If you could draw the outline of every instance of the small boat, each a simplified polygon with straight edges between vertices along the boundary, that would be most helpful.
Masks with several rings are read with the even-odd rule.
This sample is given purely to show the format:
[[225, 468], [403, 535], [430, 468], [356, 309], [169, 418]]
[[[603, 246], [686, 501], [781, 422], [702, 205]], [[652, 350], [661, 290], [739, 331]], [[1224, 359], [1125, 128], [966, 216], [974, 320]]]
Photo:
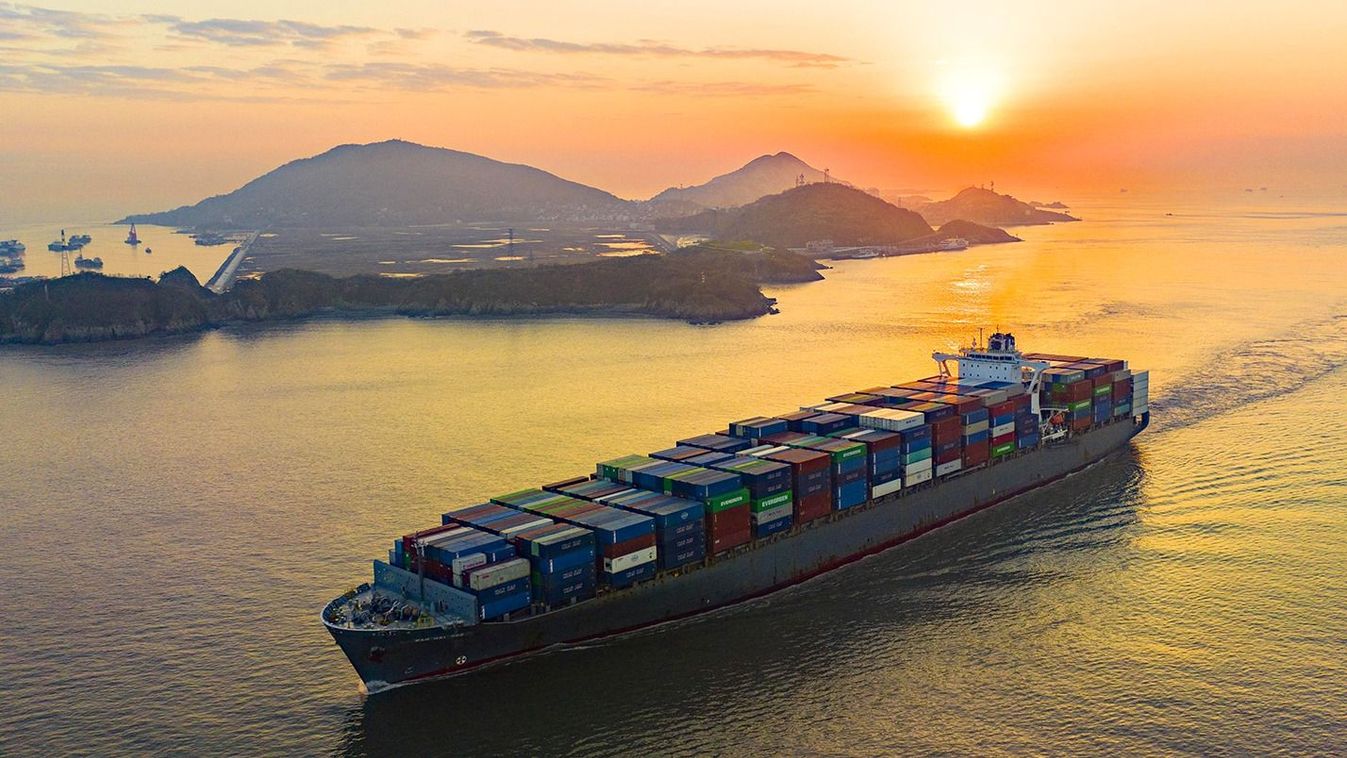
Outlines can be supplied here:
[[23, 260], [17, 257], [4, 256], [0, 256], [0, 274], [11, 274], [17, 272], [25, 267]]
[[15, 256], [23, 254], [27, 247], [17, 239], [0, 241], [0, 256]]
[[132, 223], [127, 237], [124, 242], [129, 245], [135, 246], [140, 244], [135, 224]]
[[151, 254], [152, 253], [152, 249], [147, 247], [144, 252], [147, 254]]
[[85, 234], [74, 234], [69, 239], [70, 244], [82, 247], [88, 244], [92, 241], [92, 236]]
[[77, 255], [74, 261], [74, 265], [78, 268], [101, 269], [104, 265], [101, 257], [86, 258], [81, 255]]

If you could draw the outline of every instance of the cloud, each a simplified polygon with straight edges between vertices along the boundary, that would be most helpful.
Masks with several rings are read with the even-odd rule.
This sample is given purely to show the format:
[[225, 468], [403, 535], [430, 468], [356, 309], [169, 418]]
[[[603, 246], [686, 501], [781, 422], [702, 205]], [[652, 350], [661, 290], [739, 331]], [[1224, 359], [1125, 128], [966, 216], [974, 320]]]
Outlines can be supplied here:
[[751, 82], [724, 81], [720, 82], [697, 82], [664, 80], [636, 85], [632, 90], [660, 94], [691, 94], [707, 96], [732, 96], [739, 97], [799, 95], [815, 91], [814, 87], [804, 84], [766, 84]]
[[652, 40], [639, 40], [634, 43], [580, 43], [544, 38], [527, 38], [511, 36], [492, 30], [470, 30], [463, 35], [473, 43], [514, 51], [568, 54], [590, 54], [734, 60], [760, 60], [798, 67], [834, 68], [853, 61], [848, 58], [831, 54], [785, 49], [701, 48], [680, 47]]
[[287, 45], [309, 48], [321, 47], [337, 39], [378, 34], [379, 30], [369, 27], [344, 25], [328, 26], [291, 20], [269, 21], [215, 18], [198, 21], [189, 21], [175, 16], [153, 15], [144, 17], [146, 21], [166, 25], [170, 33], [179, 37], [205, 41], [233, 47], [245, 47]]
[[486, 89], [504, 89], [542, 86], [597, 87], [607, 80], [585, 74], [558, 74], [494, 68], [484, 69], [462, 68], [439, 64], [422, 64], [398, 62], [368, 62], [361, 64], [332, 64], [327, 67], [323, 77], [326, 81], [361, 83], [382, 88], [392, 88], [417, 91], [438, 90], [462, 86]]
[[102, 39], [114, 34], [117, 27], [125, 25], [125, 20], [101, 14], [93, 14], [44, 8], [0, 2], [0, 31], [34, 38], [51, 37], [66, 39]]

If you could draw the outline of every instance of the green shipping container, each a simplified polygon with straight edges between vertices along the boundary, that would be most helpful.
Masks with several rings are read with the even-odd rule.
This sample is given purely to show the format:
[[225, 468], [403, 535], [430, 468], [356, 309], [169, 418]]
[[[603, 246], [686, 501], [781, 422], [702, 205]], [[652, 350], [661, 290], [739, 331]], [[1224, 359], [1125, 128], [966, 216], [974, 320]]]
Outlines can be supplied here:
[[758, 513], [789, 504], [793, 501], [793, 490], [787, 490], [787, 491], [756, 500], [751, 500], [751, 512]]
[[743, 505], [749, 502], [749, 492], [745, 487], [731, 492], [710, 498], [705, 501], [706, 511], [713, 513], [717, 513], [738, 506]]
[[1014, 442], [1007, 442], [992, 448], [991, 453], [992, 457], [997, 457], [1006, 455], [1012, 452], [1017, 448]]
[[1086, 399], [1071, 403], [1068, 407], [1072, 411], [1089, 411], [1092, 406], [1092, 399]]
[[1096, 397], [1106, 395], [1110, 395], [1112, 391], [1112, 384], [1106, 384], [1095, 387], [1093, 393]]
[[902, 456], [902, 461], [904, 465], [910, 465], [931, 458], [933, 454], [933, 449], [928, 447], [922, 450], [907, 454]]

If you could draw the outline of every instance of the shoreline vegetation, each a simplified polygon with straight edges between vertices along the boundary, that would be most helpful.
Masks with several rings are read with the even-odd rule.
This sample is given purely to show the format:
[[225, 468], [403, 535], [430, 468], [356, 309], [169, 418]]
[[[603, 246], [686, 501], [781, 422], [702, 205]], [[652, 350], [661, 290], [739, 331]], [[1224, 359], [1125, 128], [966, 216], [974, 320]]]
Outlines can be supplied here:
[[698, 246], [673, 253], [596, 261], [591, 263], [511, 269], [479, 269], [407, 279], [365, 275], [339, 278], [311, 271], [283, 269], [238, 282], [222, 295], [209, 291], [185, 267], [164, 273], [158, 281], [87, 273], [21, 285], [0, 296], [0, 343], [47, 344], [102, 341], [188, 333], [231, 324], [291, 319], [320, 314], [395, 314], [409, 316], [491, 316], [594, 315], [659, 317], [699, 324], [754, 318], [775, 312], [775, 300], [764, 295], [759, 285], [817, 281], [821, 266], [809, 258], [775, 250], [752, 253], [711, 246]]

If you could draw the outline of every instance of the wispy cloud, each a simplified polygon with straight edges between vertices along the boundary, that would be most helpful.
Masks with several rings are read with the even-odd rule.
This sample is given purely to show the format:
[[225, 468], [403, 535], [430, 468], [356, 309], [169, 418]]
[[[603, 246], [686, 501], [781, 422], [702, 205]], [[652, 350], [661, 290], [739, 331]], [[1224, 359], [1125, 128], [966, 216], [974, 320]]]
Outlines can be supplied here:
[[692, 94], [704, 96], [731, 96], [738, 97], [783, 96], [803, 94], [815, 91], [814, 87], [804, 84], [771, 84], [751, 82], [724, 81], [714, 82], [696, 82], [666, 80], [639, 84], [632, 87], [633, 90], [660, 94]]
[[115, 33], [117, 27], [126, 25], [126, 20], [107, 15], [44, 8], [0, 2], [0, 32], [30, 38], [52, 37], [66, 39], [100, 39]]
[[[694, 94], [706, 96], [778, 96], [810, 91], [808, 85], [727, 81], [700, 82], [635, 80], [630, 76], [599, 76], [569, 67], [561, 72], [553, 66], [535, 70], [505, 66], [438, 63], [427, 56], [427, 41], [442, 33], [437, 29], [315, 24], [301, 21], [216, 18], [195, 20], [172, 14], [115, 15], [48, 9], [0, 1], [0, 91], [184, 100], [249, 99], [339, 101], [353, 90], [368, 98], [371, 93], [542, 88], [591, 90], [600, 88], [659, 94]], [[686, 48], [649, 39], [628, 44], [578, 43], [547, 39], [511, 37], [495, 31], [475, 31], [447, 40], [461, 46], [483, 45], [500, 49], [556, 53], [768, 61], [791, 66], [838, 66], [850, 59], [824, 53], [774, 49]]]
[[439, 90], [454, 87], [467, 87], [487, 89], [501, 89], [546, 86], [558, 86], [591, 88], [603, 85], [608, 80], [581, 73], [544, 73], [510, 69], [488, 68], [463, 68], [439, 64], [421, 64], [397, 62], [370, 62], [361, 64], [332, 64], [325, 69], [324, 79], [333, 82], [350, 82], [373, 86], [406, 90]]
[[556, 53], [563, 54], [589, 54], [734, 60], [760, 60], [798, 67], [833, 68], [853, 61], [848, 58], [832, 54], [787, 49], [739, 48], [695, 48], [681, 47], [652, 40], [639, 40], [634, 43], [582, 43], [544, 38], [528, 38], [507, 35], [494, 30], [470, 30], [463, 36], [477, 44], [515, 51]]
[[152, 15], [144, 17], [147, 21], [166, 25], [170, 33], [179, 37], [205, 41], [233, 47], [246, 47], [288, 45], [299, 47], [321, 47], [338, 39], [379, 34], [379, 30], [369, 27], [344, 25], [330, 26], [290, 20], [268, 21], [217, 18], [198, 21], [186, 20], [176, 16]]

